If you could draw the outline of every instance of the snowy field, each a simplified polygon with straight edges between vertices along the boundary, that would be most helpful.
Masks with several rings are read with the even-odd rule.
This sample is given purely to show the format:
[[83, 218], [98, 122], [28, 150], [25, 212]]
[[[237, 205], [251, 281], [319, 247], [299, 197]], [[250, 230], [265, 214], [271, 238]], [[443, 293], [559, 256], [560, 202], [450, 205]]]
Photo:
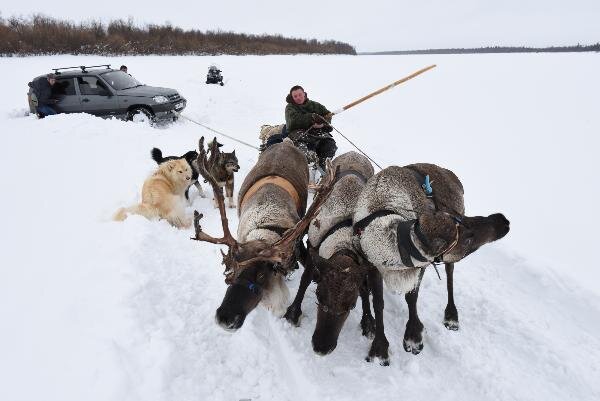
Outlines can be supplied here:
[[[0, 59], [4, 90], [0, 102], [1, 252], [0, 283], [0, 401], [153, 400], [453, 400], [600, 400], [600, 275], [596, 258], [599, 193], [598, 182], [600, 55], [594, 54], [510, 55], [196, 57], [44, 57]], [[156, 166], [148, 154], [155, 145], [166, 154], [181, 154], [196, 147], [199, 136], [214, 134], [185, 120], [161, 129], [85, 115], [59, 115], [41, 120], [25, 116], [27, 82], [57, 66], [106, 64], [127, 64], [132, 75], [146, 84], [176, 88], [188, 100], [187, 117], [254, 144], [261, 124], [283, 123], [284, 98], [292, 84], [301, 83], [312, 98], [334, 109], [431, 63], [436, 69], [334, 118], [334, 125], [383, 166], [429, 161], [453, 170], [464, 183], [467, 215], [486, 215], [502, 211], [512, 223], [507, 237], [483, 248], [456, 266], [455, 293], [461, 327], [457, 333], [446, 330], [442, 323], [446, 297], [445, 278], [439, 281], [433, 270], [427, 272], [420, 292], [419, 313], [425, 327], [424, 350], [417, 356], [403, 352], [402, 339], [408, 313], [403, 297], [385, 293], [385, 321], [391, 356], [389, 368], [363, 361], [371, 342], [359, 335], [360, 306], [351, 312], [334, 352], [324, 358], [313, 353], [310, 342], [316, 319], [314, 284], [307, 292], [299, 329], [259, 308], [250, 314], [241, 330], [231, 335], [216, 325], [213, 315], [225, 292], [218, 247], [189, 240], [192, 232], [134, 216], [119, 224], [109, 219], [116, 208], [138, 202], [143, 181]], [[241, 167], [238, 185], [258, 157], [254, 150], [220, 137], [227, 152], [235, 148]], [[205, 231], [220, 235], [219, 214], [192, 189], [194, 208], [206, 214]], [[207, 66], [214, 61], [223, 71], [225, 87], [204, 85]], [[338, 136], [339, 154], [353, 148]], [[298, 275], [289, 284], [293, 295], [300, 279]], [[237, 227], [237, 216], [230, 214], [231, 228]]]

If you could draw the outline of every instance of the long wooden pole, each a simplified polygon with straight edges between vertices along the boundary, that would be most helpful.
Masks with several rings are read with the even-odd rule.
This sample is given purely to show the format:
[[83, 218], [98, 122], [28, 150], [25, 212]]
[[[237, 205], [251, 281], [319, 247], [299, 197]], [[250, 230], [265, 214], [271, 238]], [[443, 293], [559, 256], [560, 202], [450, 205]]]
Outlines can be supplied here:
[[331, 115], [341, 114], [340, 113], [365, 101], [383, 92], [393, 88], [398, 85], [419, 75], [437, 66], [435, 65], [430, 65], [407, 76], [388, 85], [365, 96], [349, 104], [338, 110], [332, 112]]

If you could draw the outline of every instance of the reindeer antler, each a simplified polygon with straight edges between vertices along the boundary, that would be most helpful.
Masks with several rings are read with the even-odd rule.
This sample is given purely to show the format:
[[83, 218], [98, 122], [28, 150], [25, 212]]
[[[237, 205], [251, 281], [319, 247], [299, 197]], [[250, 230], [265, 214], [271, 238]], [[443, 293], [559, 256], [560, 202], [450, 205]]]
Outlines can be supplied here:
[[285, 232], [281, 239], [276, 242], [272, 247], [286, 247], [295, 242], [296, 239], [304, 235], [310, 223], [318, 213], [322, 205], [328, 198], [335, 184], [339, 170], [339, 166], [334, 170], [330, 159], [326, 159], [326, 174], [321, 180], [316, 190], [316, 194], [311, 205], [302, 219], [292, 228]]
[[219, 146], [216, 137], [214, 137], [212, 142], [210, 142], [207, 146], [210, 151], [210, 155], [208, 158], [208, 166], [212, 166], [216, 164], [218, 161], [219, 156], [220, 152], [218, 148]]
[[326, 174], [322, 179], [318, 187], [316, 195], [310, 207], [302, 219], [297, 222], [295, 226], [285, 232], [283, 236], [270, 247], [262, 251], [258, 256], [240, 263], [240, 268], [258, 260], [263, 260], [280, 263], [286, 260], [293, 251], [296, 240], [304, 235], [310, 223], [318, 213], [322, 205], [328, 198], [333, 188], [338, 176], [339, 166], [334, 170], [330, 159], [326, 159]]
[[[194, 218], [195, 238], [191, 238], [194, 240], [209, 242], [215, 244], [223, 244], [228, 245], [229, 251], [227, 255], [224, 255], [224, 262], [227, 266], [233, 259], [232, 255], [238, 247], [238, 243], [229, 230], [228, 223], [222, 190], [218, 185], [216, 181], [210, 172], [210, 164], [207, 158], [207, 153], [204, 147], [204, 136], [199, 139], [199, 153], [196, 162], [200, 175], [212, 186], [215, 199], [217, 200], [223, 231], [223, 238], [215, 238], [205, 233], [200, 226], [200, 219], [204, 216], [200, 213], [194, 210]], [[211, 154], [218, 152], [218, 147], [216, 139], [211, 143]]]

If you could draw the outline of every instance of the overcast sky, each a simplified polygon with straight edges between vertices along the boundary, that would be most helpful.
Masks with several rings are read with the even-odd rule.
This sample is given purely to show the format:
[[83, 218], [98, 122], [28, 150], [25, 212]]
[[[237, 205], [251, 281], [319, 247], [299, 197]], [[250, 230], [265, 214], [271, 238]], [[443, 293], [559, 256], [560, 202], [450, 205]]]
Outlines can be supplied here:
[[150, 2], [146, 0], [103, 0], [99, 2], [87, 2], [79, 0], [59, 0], [49, 1], [31, 0], [20, 2], [5, 2], [0, 9], [2, 17], [23, 16], [39, 13], [79, 22], [94, 18], [104, 20], [132, 17], [138, 26], [148, 23], [161, 24], [167, 22], [185, 29], [220, 30], [259, 34], [265, 33], [304, 38], [333, 39], [350, 43], [359, 51], [370, 51], [503, 45], [516, 46], [540, 46], [600, 43], [600, 0], [421, 0], [417, 1], [385, 0], [351, 1], [347, 0], [295, 1], [276, 0], [236, 1], [231, 0], [197, 1], [182, 0]]

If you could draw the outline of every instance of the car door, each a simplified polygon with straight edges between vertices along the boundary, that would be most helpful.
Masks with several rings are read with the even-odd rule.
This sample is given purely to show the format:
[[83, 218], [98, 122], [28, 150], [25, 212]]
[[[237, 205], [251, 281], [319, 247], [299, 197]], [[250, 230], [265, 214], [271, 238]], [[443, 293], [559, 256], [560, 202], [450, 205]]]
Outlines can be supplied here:
[[55, 106], [57, 110], [62, 113], [67, 113], [82, 112], [81, 107], [80, 98], [75, 89], [75, 79], [72, 77], [58, 77], [52, 88], [52, 94], [54, 98], [59, 99]]
[[117, 98], [102, 80], [98, 76], [90, 75], [86, 75], [77, 77], [77, 84], [79, 89], [81, 106], [82, 111], [99, 116], [107, 116], [116, 115], [118, 110], [118, 105]]

